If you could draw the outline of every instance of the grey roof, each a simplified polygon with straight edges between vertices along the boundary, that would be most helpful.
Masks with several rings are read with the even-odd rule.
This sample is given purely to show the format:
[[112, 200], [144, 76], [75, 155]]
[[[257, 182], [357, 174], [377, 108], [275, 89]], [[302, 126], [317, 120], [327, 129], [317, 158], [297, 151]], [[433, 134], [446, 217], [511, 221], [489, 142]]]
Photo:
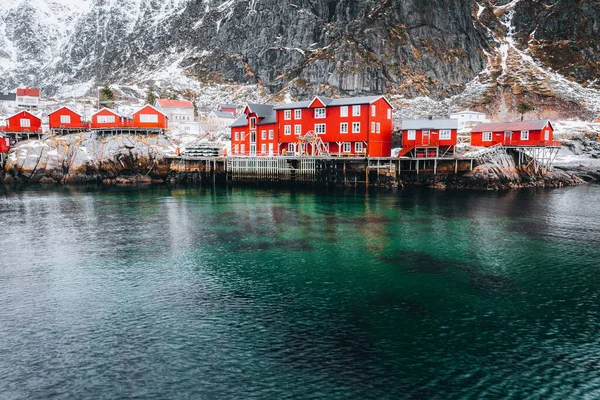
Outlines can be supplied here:
[[463, 110], [465, 111], [460, 111], [452, 113], [452, 115], [464, 114], [477, 115], [486, 115], [485, 113], [473, 111], [467, 110]]
[[227, 118], [234, 119], [236, 118], [234, 114], [232, 112], [214, 111], [215, 115], [219, 118]]
[[270, 124], [274, 124], [277, 122], [276, 119], [276, 111], [272, 111], [269, 115], [260, 121], [257, 125], [261, 126], [264, 125]]
[[326, 105], [331, 106], [338, 106], [355, 105], [370, 104], [378, 100], [384, 96], [364, 96], [362, 97], [341, 98], [339, 99], [327, 99], [331, 101]]
[[546, 120], [539, 120], [537, 121], [507, 122], [487, 123], [481, 123], [476, 126], [471, 132], [494, 132], [511, 131], [534, 130], [541, 130], [545, 128], [547, 124], [550, 124], [550, 121]]
[[248, 104], [248, 107], [252, 113], [254, 113], [260, 118], [264, 118], [268, 116], [272, 111], [273, 110], [273, 106], [272, 105], [260, 104]]
[[232, 104], [221, 104], [219, 106], [222, 110], [223, 108], [230, 109], [236, 109], [236, 106]]
[[0, 101], [15, 101], [16, 99], [16, 93], [4, 93], [0, 92]]
[[235, 121], [229, 126], [231, 127], [244, 127], [248, 125], [248, 120], [246, 114], [244, 114], [241, 116]]
[[308, 108], [311, 103], [311, 101], [300, 101], [302, 102], [297, 102], [289, 103], [278, 105], [273, 108], [276, 110], [282, 110], [295, 109]]
[[447, 129], [454, 130], [458, 129], [458, 120], [454, 119], [422, 119], [418, 120], [402, 120], [402, 130], [414, 130], [431, 129], [435, 130], [442, 129]]

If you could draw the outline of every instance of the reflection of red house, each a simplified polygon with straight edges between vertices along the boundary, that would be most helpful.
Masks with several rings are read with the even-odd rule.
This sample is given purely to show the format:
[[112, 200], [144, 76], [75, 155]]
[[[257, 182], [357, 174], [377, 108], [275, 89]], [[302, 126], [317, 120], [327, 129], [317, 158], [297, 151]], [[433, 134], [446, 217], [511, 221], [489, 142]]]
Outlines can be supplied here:
[[165, 114], [150, 105], [146, 105], [137, 111], [133, 114], [133, 126], [135, 129], [158, 130], [166, 130], [168, 127], [168, 119]]
[[560, 146], [560, 143], [553, 140], [553, 127], [549, 120], [542, 120], [540, 121], [506, 122], [500, 123], [486, 123], [477, 125], [471, 132], [471, 145], [487, 147], [499, 144], [510, 147], [513, 146], [519, 147], [524, 146], [541, 147], [550, 146]]
[[119, 130], [126, 129], [132, 127], [132, 122], [131, 118], [121, 115], [112, 110], [104, 108], [92, 116], [91, 129], [96, 130]]
[[42, 134], [41, 119], [30, 113], [26, 111], [22, 111], [8, 118], [7, 126], [3, 127], [2, 131], [3, 131], [9, 134]]
[[49, 127], [53, 132], [58, 133], [76, 132], [88, 130], [90, 127], [89, 123], [82, 122], [82, 116], [67, 107], [63, 107], [49, 114]]
[[10, 148], [10, 139], [6, 137], [0, 136], [0, 153], [4, 153], [5, 154], [9, 152]]
[[440, 120], [430, 119], [423, 119], [419, 120], [404, 120], [402, 123], [402, 149], [398, 155], [400, 157], [406, 156], [427, 157], [436, 157], [453, 150], [457, 143], [458, 120], [452, 119], [444, 119]]

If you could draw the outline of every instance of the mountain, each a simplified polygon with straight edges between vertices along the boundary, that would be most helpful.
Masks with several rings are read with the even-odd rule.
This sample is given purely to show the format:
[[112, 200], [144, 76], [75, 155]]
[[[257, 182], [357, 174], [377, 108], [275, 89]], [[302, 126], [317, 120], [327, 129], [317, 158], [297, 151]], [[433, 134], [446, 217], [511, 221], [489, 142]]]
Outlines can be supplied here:
[[554, 113], [587, 117], [600, 112], [600, 2], [569, 0], [334, 0], [17, 0], [0, 6], [0, 88], [4, 90], [27, 84], [42, 87], [46, 94], [79, 95], [104, 82], [141, 87], [152, 80], [163, 86], [188, 87], [194, 90], [217, 85], [256, 85], [261, 96], [306, 98], [318, 93], [329, 95], [349, 95], [384, 93], [402, 99], [426, 96], [432, 99], [452, 99], [452, 104], [475, 107], [496, 115], [509, 113], [520, 100], [532, 102]]

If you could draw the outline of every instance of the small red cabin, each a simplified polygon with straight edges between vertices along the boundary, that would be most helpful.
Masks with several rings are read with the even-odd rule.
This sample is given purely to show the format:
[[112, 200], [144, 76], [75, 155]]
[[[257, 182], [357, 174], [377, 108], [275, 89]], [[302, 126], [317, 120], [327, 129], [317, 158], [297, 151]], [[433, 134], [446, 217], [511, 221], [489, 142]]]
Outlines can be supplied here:
[[11, 133], [42, 134], [41, 119], [30, 113], [26, 111], [22, 111], [8, 118], [8, 122], [7, 126], [1, 128], [4, 132]]
[[422, 119], [420, 120], [404, 120], [402, 123], [402, 149], [398, 156], [401, 157], [409, 155], [420, 157], [439, 157], [441, 153], [446, 153], [453, 150], [457, 143], [458, 120], [454, 119]]
[[6, 137], [0, 136], [0, 153], [1, 153], [5, 154], [9, 152], [11, 146], [10, 145], [10, 139]]
[[49, 114], [49, 126], [51, 130], [55, 132], [60, 131], [83, 131], [89, 129], [90, 126], [89, 123], [83, 123], [81, 115], [67, 107], [63, 107]]
[[478, 146], [487, 147], [500, 144], [504, 146], [513, 147], [529, 146], [536, 147], [557, 146], [561, 145], [553, 140], [553, 127], [549, 120], [541, 120], [539, 121], [507, 122], [497, 123], [485, 123], [477, 125], [471, 132], [471, 146]]
[[137, 129], [158, 130], [166, 130], [168, 127], [168, 119], [165, 114], [158, 110], [154, 107], [150, 105], [146, 105], [137, 111], [133, 114], [133, 127]]
[[119, 130], [125, 128], [131, 128], [133, 124], [131, 118], [121, 115], [112, 110], [104, 108], [92, 116], [91, 128], [94, 130]]

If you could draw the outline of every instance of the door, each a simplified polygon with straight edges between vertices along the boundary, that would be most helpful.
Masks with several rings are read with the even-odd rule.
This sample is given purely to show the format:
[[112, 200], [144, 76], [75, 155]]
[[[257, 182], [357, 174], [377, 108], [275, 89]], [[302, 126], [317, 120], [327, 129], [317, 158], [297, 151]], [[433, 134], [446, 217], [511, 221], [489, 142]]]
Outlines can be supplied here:
[[250, 147], [250, 156], [256, 156], [256, 144], [251, 144]]
[[511, 144], [512, 140], [512, 132], [505, 132], [504, 140], [504, 144], [507, 145]]
[[425, 145], [429, 145], [430, 143], [430, 131], [428, 130], [423, 130], [422, 133], [422, 144]]
[[273, 153], [274, 145], [275, 144], [271, 143], [269, 145], [269, 156], [273, 156]]

